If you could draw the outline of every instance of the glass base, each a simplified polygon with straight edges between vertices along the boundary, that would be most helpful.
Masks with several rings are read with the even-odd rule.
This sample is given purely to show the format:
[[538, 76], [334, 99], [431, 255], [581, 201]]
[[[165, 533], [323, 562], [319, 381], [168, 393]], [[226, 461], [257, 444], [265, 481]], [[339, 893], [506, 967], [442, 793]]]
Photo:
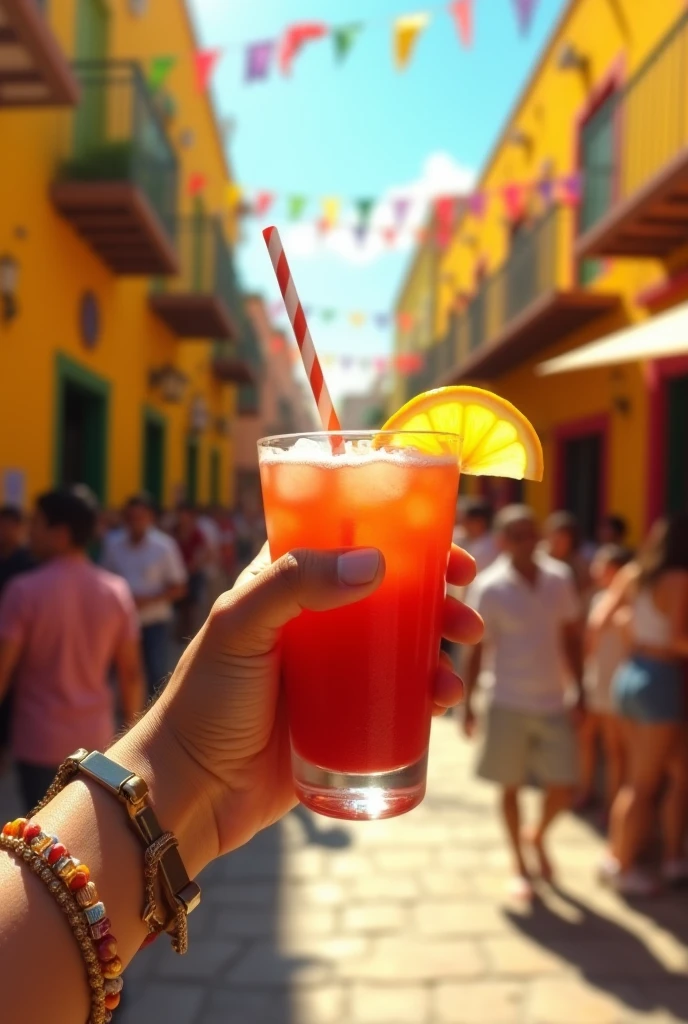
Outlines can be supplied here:
[[414, 764], [390, 771], [366, 774], [335, 772], [312, 764], [299, 757], [292, 749], [292, 769], [296, 793], [301, 803], [322, 815], [343, 820], [370, 820], [394, 817], [410, 811], [422, 801], [426, 791], [427, 753]]

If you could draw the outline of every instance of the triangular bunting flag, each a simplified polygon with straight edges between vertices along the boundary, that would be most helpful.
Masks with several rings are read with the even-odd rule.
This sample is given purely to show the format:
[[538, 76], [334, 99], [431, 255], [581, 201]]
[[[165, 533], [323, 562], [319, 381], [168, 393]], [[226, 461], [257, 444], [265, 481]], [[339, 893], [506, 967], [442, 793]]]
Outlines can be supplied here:
[[382, 229], [382, 235], [385, 242], [388, 246], [393, 246], [396, 240], [397, 233], [397, 229], [393, 226], [389, 226]]
[[402, 311], [397, 314], [397, 324], [402, 331], [408, 331], [413, 328], [415, 321], [414, 314], [408, 311]]
[[523, 185], [516, 183], [510, 183], [503, 187], [501, 192], [507, 218], [511, 221], [517, 221], [522, 216], [524, 209], [524, 199], [525, 195]]
[[446, 248], [450, 243], [455, 223], [456, 207], [456, 199], [452, 196], [444, 196], [436, 199], [434, 205], [437, 234], [437, 242], [440, 247]]
[[326, 223], [328, 228], [333, 228], [337, 223], [341, 206], [341, 199], [336, 196], [323, 197], [322, 204], [323, 218]]
[[321, 315], [322, 319], [326, 322], [330, 322], [334, 320], [337, 314], [335, 309], [330, 308], [326, 308], [322, 310]]
[[398, 228], [402, 226], [408, 213], [410, 206], [410, 200], [406, 197], [398, 197], [392, 203], [395, 222]]
[[262, 80], [268, 76], [269, 72], [275, 45], [273, 41], [263, 41], [248, 45], [245, 54], [245, 66], [244, 77], [246, 82], [252, 82]]
[[189, 177], [188, 184], [188, 196], [193, 197], [198, 195], [205, 189], [207, 182], [207, 176], [201, 172], [192, 172]]
[[225, 195], [225, 202], [230, 209], [233, 209], [239, 206], [243, 195], [243, 189], [235, 182], [231, 182], [226, 186]]
[[360, 245], [364, 245], [368, 234], [369, 228], [367, 223], [360, 222], [353, 226], [354, 235]]
[[467, 202], [468, 209], [473, 216], [479, 219], [483, 217], [486, 211], [487, 203], [487, 193], [477, 192], [469, 195]]
[[289, 26], [285, 31], [279, 46], [278, 61], [280, 69], [283, 75], [287, 76], [291, 74], [293, 60], [307, 42], [319, 39], [328, 34], [328, 26], [320, 22], [304, 22]]
[[473, 40], [473, 0], [454, 0], [449, 6], [450, 12], [454, 20], [460, 41], [465, 48], [470, 48]]
[[543, 178], [538, 181], [536, 186], [542, 200], [545, 204], [549, 204], [551, 202], [554, 192], [554, 182], [552, 178]]
[[393, 49], [395, 65], [398, 71], [404, 70], [408, 64], [414, 51], [418, 36], [429, 25], [430, 17], [428, 13], [421, 12], [416, 14], [404, 16], [393, 20]]
[[177, 56], [172, 55], [157, 56], [151, 60], [148, 77], [148, 83], [151, 90], [155, 91], [162, 87], [169, 74], [176, 64], [178, 59]]
[[514, 5], [519, 28], [521, 34], [526, 34], [529, 30], [532, 20], [537, 0], [512, 0]]
[[273, 336], [270, 340], [270, 351], [274, 354], [280, 354], [284, 349], [284, 341], [278, 336]]
[[306, 196], [300, 195], [291, 195], [287, 197], [287, 215], [290, 220], [294, 221], [299, 219], [308, 201]]
[[344, 60], [352, 48], [357, 38], [364, 26], [362, 23], [352, 23], [346, 25], [338, 26], [331, 29], [331, 31], [336, 59], [340, 62]]
[[559, 183], [561, 198], [563, 202], [569, 205], [576, 205], [580, 202], [582, 194], [582, 177], [579, 172], [575, 172], [560, 179]]
[[386, 357], [382, 356], [376, 357], [372, 360], [372, 366], [375, 371], [379, 373], [385, 371], [388, 365], [388, 361]]
[[256, 215], [260, 216], [266, 214], [272, 205], [274, 198], [274, 193], [267, 191], [259, 191], [256, 196], [253, 203], [253, 210]]
[[213, 72], [222, 54], [222, 49], [214, 48], [198, 51], [194, 56], [196, 79], [197, 88], [199, 92], [206, 92]]
[[360, 223], [367, 226], [369, 220], [376, 200], [372, 198], [359, 198], [354, 204], [358, 212]]
[[349, 314], [349, 320], [352, 326], [357, 327], [357, 328], [363, 326], [366, 320], [366, 316], [364, 312], [354, 311]]
[[375, 324], [379, 329], [383, 329], [387, 327], [389, 323], [389, 315], [386, 313], [377, 313], [374, 317]]

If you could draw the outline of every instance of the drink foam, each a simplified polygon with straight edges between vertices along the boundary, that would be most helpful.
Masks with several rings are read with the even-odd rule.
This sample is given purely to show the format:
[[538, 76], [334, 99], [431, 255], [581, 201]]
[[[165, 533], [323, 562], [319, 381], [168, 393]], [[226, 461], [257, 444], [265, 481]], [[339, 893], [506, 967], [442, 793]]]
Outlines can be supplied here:
[[381, 464], [391, 465], [403, 468], [436, 467], [446, 465], [456, 465], [457, 457], [449, 453], [433, 455], [411, 445], [401, 448], [373, 448], [371, 441], [366, 439], [357, 441], [345, 440], [345, 453], [335, 454], [326, 442], [304, 437], [298, 439], [291, 448], [285, 449], [275, 446], [260, 446], [259, 460], [261, 464], [273, 465], [290, 464], [330, 470], [362, 467]]

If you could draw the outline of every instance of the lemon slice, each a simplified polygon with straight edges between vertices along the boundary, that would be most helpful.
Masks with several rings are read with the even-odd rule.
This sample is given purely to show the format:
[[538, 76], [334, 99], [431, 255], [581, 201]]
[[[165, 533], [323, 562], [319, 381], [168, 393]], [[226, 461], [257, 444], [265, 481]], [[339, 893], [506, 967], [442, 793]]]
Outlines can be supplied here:
[[[409, 401], [387, 421], [382, 429], [386, 431], [430, 431], [459, 434], [463, 439], [461, 458], [461, 472], [471, 475], [487, 475], [540, 481], [543, 475], [543, 457], [541, 443], [530, 421], [512, 404], [496, 394], [479, 388], [467, 386], [450, 386], [422, 393]], [[422, 448], [429, 451], [434, 447], [431, 437], [422, 440]]]

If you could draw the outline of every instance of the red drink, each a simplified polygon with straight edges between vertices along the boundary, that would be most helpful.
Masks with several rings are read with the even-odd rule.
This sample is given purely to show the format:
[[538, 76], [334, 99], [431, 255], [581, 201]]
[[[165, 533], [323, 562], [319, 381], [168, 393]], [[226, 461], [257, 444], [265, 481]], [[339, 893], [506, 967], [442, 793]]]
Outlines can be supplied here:
[[357, 604], [325, 613], [304, 612], [283, 630], [283, 675], [286, 686], [296, 786], [300, 800], [322, 813], [343, 817], [380, 817], [401, 813], [420, 802], [423, 796], [431, 714], [431, 688], [438, 660], [447, 557], [451, 541], [458, 487], [458, 436], [433, 434], [436, 456], [411, 448], [415, 437], [394, 434], [395, 449], [371, 450], [369, 436], [361, 443], [348, 442], [346, 455], [332, 455], [328, 435], [294, 446], [295, 439], [270, 439], [270, 445], [261, 442], [260, 467], [270, 549], [273, 559], [296, 547], [324, 549], [370, 545], [384, 552], [386, 575], [380, 590]]

